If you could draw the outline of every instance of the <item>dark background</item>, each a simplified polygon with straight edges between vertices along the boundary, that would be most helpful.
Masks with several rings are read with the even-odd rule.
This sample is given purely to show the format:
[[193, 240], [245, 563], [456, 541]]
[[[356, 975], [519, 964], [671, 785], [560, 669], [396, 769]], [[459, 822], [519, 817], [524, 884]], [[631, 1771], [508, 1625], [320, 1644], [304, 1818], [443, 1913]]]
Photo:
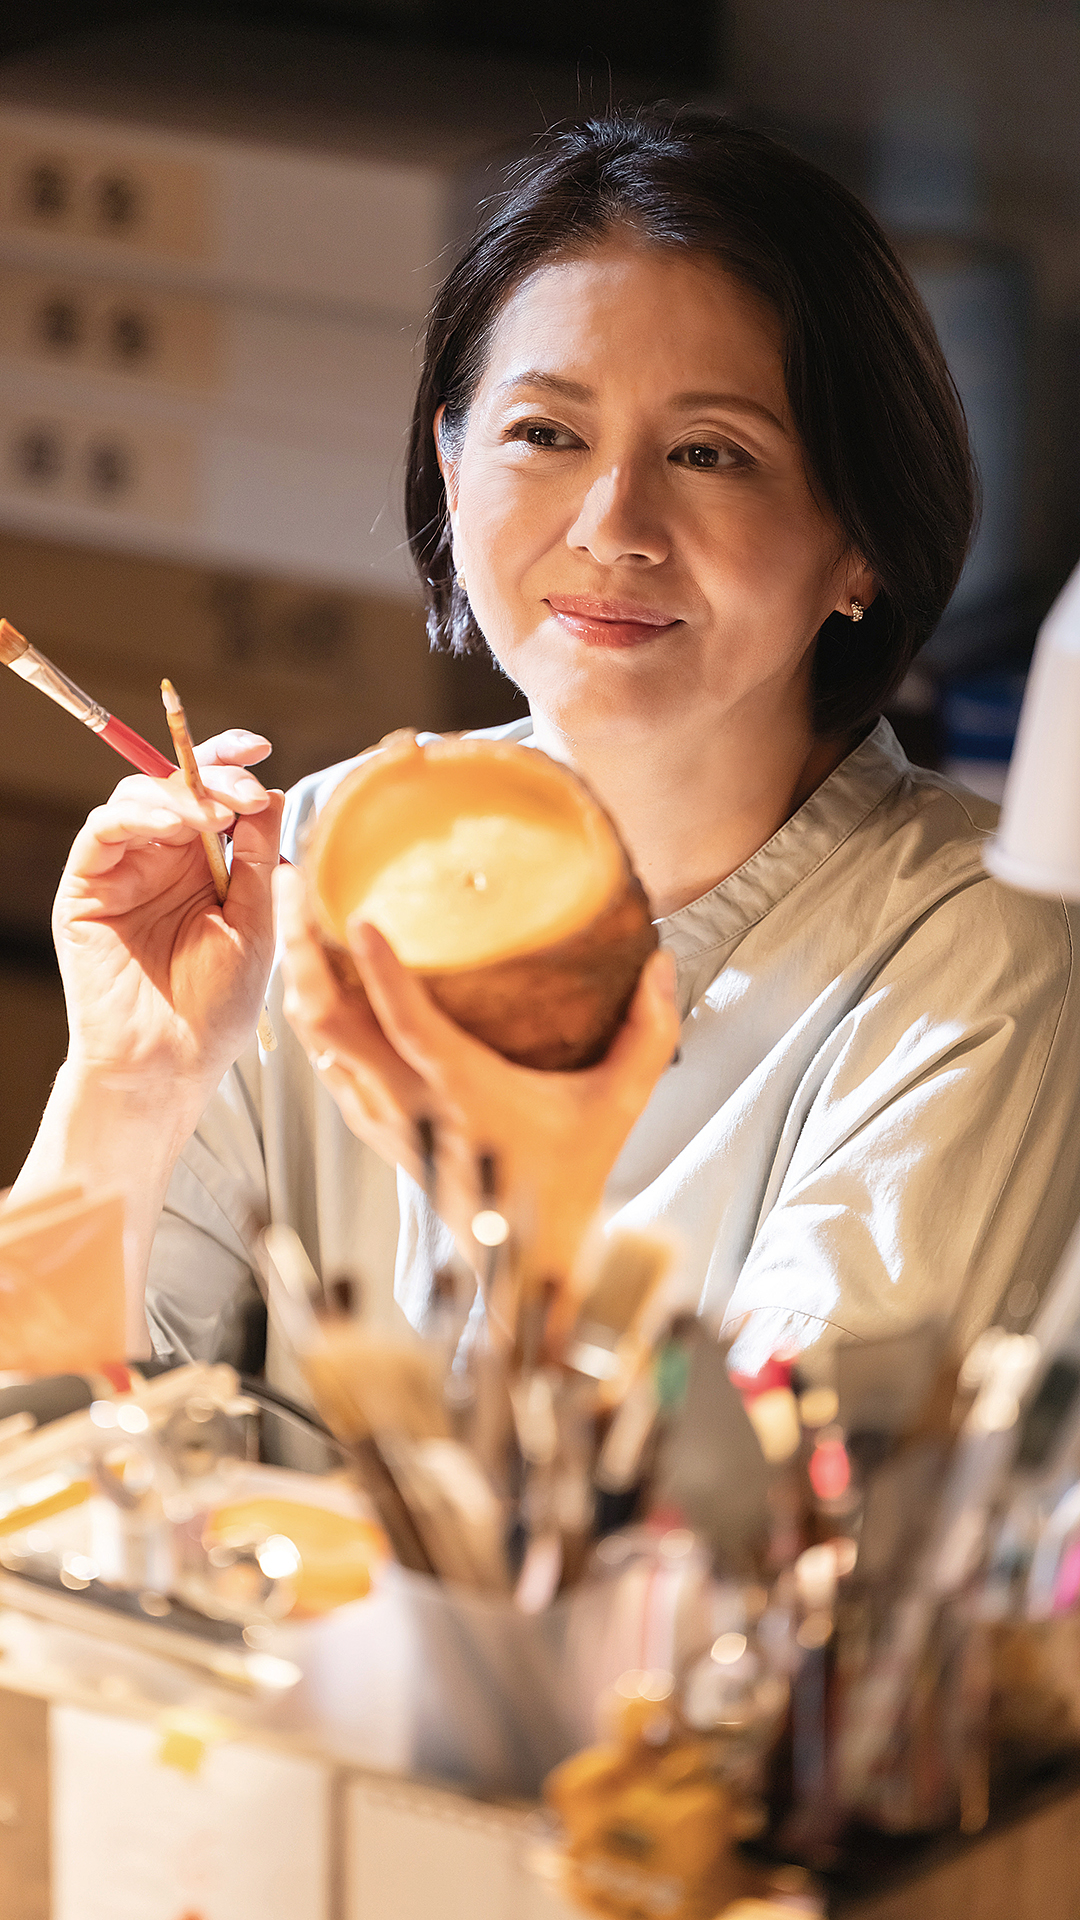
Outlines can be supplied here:
[[61, 4], [33, 0], [16, 18], [0, 23], [0, 53], [25, 49], [62, 33], [90, 26], [148, 20], [181, 11], [220, 19], [343, 35], [580, 62], [585, 70], [615, 68], [661, 80], [697, 84], [717, 76], [720, 47], [720, 12], [709, 0], [668, 0], [662, 9], [643, 0], [541, 0], [535, 5], [503, 4], [498, 0], [309, 0], [269, 0], [257, 5], [222, 4], [182, 8], [125, 4], [125, 0], [66, 0]]

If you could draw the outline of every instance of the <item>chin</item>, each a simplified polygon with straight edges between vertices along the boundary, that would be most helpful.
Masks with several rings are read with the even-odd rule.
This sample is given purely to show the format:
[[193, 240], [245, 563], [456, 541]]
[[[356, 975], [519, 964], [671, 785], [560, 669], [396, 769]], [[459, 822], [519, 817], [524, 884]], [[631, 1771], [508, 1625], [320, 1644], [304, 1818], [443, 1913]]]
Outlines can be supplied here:
[[580, 750], [601, 750], [616, 745], [631, 747], [653, 737], [677, 720], [684, 704], [643, 697], [636, 699], [618, 698], [606, 689], [602, 692], [594, 688], [565, 690], [553, 697], [539, 691], [529, 699], [534, 714], [540, 713], [570, 742]]

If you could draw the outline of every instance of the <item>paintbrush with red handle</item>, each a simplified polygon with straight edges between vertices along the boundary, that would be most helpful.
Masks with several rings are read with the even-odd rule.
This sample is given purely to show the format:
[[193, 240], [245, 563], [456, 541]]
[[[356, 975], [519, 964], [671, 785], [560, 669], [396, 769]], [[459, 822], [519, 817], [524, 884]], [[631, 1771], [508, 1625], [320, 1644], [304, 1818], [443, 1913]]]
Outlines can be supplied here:
[[155, 777], [167, 777], [177, 770], [170, 760], [91, 698], [30, 643], [5, 619], [0, 619], [0, 663], [7, 665], [24, 680], [36, 687], [86, 726], [122, 757], [142, 772]]
[[[91, 730], [124, 759], [144, 773], [154, 777], [168, 778], [178, 769], [168, 758], [87, 695], [5, 619], [0, 618], [0, 662], [45, 694]], [[168, 681], [162, 682], [162, 689], [168, 688], [167, 715], [186, 785], [197, 798], [206, 798], [180, 702]], [[202, 837], [219, 901], [223, 903], [228, 890], [229, 872], [218, 836], [206, 833]], [[266, 1051], [276, 1047], [275, 1034], [265, 1007], [258, 1022], [258, 1038]]]

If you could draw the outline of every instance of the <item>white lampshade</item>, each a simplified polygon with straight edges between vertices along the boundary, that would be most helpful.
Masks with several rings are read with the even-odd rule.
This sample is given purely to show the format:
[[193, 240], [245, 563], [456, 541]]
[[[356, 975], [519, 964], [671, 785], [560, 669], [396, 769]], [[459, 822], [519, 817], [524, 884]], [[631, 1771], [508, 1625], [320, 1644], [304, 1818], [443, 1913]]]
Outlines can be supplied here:
[[1041, 627], [1026, 689], [1015, 746], [1008, 773], [997, 834], [984, 851], [985, 866], [998, 878], [1025, 891], [1080, 900], [1080, 566], [1076, 567]]

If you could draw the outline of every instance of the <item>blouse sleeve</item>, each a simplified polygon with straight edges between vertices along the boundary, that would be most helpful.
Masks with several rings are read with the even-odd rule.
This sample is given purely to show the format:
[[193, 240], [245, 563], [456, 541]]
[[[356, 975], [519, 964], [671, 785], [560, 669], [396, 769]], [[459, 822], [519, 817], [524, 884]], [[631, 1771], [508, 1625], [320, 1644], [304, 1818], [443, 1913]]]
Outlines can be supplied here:
[[812, 1062], [790, 1111], [753, 1241], [726, 1307], [725, 1326], [738, 1329], [730, 1364], [755, 1373], [773, 1353], [804, 1353], [842, 1336], [878, 1337], [933, 1317], [952, 1323], [961, 1347], [992, 1319], [1001, 1296], [1024, 1281], [1015, 1299], [1029, 1311], [1052, 1272], [1078, 1211], [1080, 1160], [1077, 1091], [1080, 1086], [1080, 1018], [1069, 918], [1060, 903], [1030, 901], [991, 882], [983, 897], [981, 938], [974, 942], [963, 890], [917, 924]]
[[155, 1236], [147, 1276], [146, 1311], [155, 1353], [177, 1361], [232, 1358], [243, 1306], [254, 1288], [251, 1246], [269, 1213], [258, 1096], [258, 1062], [253, 1049], [230, 1070], [202, 1116], [173, 1173]]

